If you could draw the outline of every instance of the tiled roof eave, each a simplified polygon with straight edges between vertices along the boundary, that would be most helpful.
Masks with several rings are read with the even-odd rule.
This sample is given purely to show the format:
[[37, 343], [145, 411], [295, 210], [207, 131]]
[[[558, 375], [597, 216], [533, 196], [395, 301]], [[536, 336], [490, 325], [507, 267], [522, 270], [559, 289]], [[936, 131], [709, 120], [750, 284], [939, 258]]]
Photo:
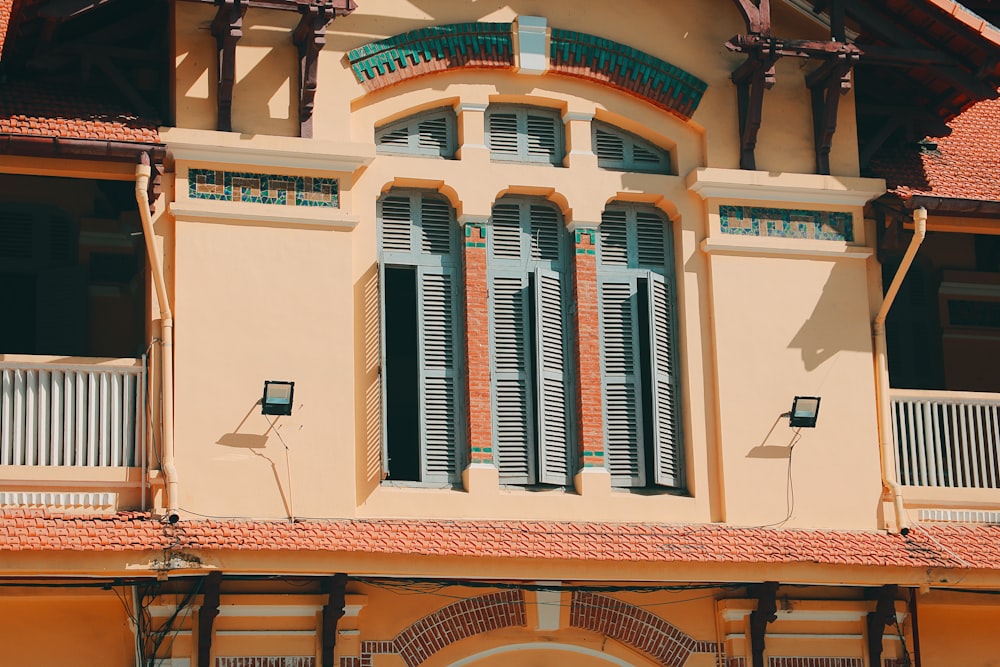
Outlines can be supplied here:
[[98, 160], [120, 162], [136, 162], [141, 154], [149, 154], [154, 162], [162, 162], [166, 154], [166, 145], [162, 143], [124, 141], [100, 139], [87, 139], [0, 132], [0, 154], [17, 155], [31, 157], [47, 157]]
[[899, 198], [907, 209], [925, 208], [930, 212], [941, 214], [961, 216], [972, 216], [990, 218], [1000, 218], [1000, 200], [947, 197], [910, 190], [906, 188], [897, 188], [889, 192]]
[[254, 557], [254, 553], [269, 552], [276, 558], [304, 552], [374, 557], [468, 558], [477, 561], [518, 559], [538, 563], [554, 561], [612, 567], [617, 563], [658, 565], [672, 563], [680, 567], [755, 566], [796, 567], [801, 565], [862, 568], [900, 568], [918, 573], [930, 568], [993, 573], [1000, 583], [1000, 527], [943, 525], [919, 526], [905, 536], [883, 532], [744, 528], [709, 525], [570, 523], [538, 521], [349, 520], [303, 521], [199, 520], [167, 524], [142, 514], [124, 514], [111, 517], [58, 516], [35, 510], [6, 510], [0, 513], [0, 551], [31, 553], [37, 556], [62, 552], [147, 552], [168, 550], [208, 554], [212, 558]]

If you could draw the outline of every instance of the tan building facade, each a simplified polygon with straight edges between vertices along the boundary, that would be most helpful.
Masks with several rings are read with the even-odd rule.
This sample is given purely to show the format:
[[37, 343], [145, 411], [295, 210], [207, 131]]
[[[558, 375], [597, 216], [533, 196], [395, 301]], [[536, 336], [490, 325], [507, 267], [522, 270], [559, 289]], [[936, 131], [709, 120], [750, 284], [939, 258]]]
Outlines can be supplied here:
[[[11, 663], [193, 666], [640, 665], [753, 667], [990, 664], [999, 577], [1000, 455], [992, 356], [995, 194], [906, 192], [887, 149], [997, 93], [1000, 30], [959, 3], [829, 3], [733, 0], [635, 3], [407, 0], [179, 1], [167, 4], [6, 2], [0, 54], [10, 73], [0, 121], [0, 374], [0, 632]], [[925, 297], [940, 300], [936, 348], [920, 337]], [[890, 87], [924, 114], [882, 117]], [[928, 291], [892, 279], [910, 270], [934, 283]]]

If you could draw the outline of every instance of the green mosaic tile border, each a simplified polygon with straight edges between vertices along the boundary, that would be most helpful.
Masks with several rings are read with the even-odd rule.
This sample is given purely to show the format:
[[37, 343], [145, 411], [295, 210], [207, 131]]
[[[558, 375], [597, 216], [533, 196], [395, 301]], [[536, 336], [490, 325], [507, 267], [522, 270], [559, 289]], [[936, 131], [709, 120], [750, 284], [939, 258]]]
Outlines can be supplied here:
[[551, 59], [553, 69], [561, 73], [588, 78], [592, 77], [578, 71], [583, 68], [606, 79], [609, 84], [648, 99], [687, 119], [694, 113], [707, 87], [706, 82], [678, 67], [644, 52], [614, 41], [588, 34], [553, 28], [551, 32]]
[[[465, 225], [464, 234], [466, 238], [465, 243], [465, 247], [474, 248], [486, 248], [486, 232], [485, 225], [477, 223], [469, 223]], [[472, 236], [474, 230], [477, 232], [475, 237]]]
[[188, 193], [190, 198], [195, 199], [291, 206], [339, 208], [339, 181], [334, 178], [266, 174], [250, 172], [235, 172], [193, 168], [188, 171]]
[[425, 63], [440, 61], [458, 60], [457, 65], [463, 64], [465, 60], [486, 56], [492, 61], [501, 61], [506, 65], [513, 65], [512, 23], [475, 22], [434, 26], [399, 34], [389, 38], [367, 44], [348, 53], [348, 60], [359, 83]]
[[743, 206], [722, 205], [720, 209], [720, 224], [722, 233], [736, 235], [854, 242], [853, 216], [849, 213]]

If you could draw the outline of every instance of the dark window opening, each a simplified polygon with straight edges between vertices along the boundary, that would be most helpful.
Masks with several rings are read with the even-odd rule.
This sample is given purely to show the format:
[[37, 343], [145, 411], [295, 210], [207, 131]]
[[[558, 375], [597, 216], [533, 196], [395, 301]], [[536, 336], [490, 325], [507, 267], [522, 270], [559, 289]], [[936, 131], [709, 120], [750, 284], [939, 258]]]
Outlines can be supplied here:
[[386, 431], [390, 479], [406, 481], [420, 481], [420, 454], [418, 346], [418, 322], [416, 272], [413, 267], [401, 268], [386, 267], [384, 282], [386, 349], [385, 369]]
[[126, 358], [139, 357], [145, 349], [145, 252], [131, 183], [21, 176], [0, 177], [0, 309], [4, 323], [0, 335], [0, 354], [16, 354]]
[[638, 375], [642, 393], [641, 398], [641, 417], [643, 442], [648, 444], [643, 449], [646, 488], [656, 488], [654, 471], [657, 467], [655, 448], [650, 444], [654, 442], [655, 435], [654, 420], [655, 420], [653, 386], [655, 379], [652, 374], [650, 328], [648, 289], [648, 280], [639, 279], [636, 297], [637, 305], [637, 333], [640, 356], [640, 364]]

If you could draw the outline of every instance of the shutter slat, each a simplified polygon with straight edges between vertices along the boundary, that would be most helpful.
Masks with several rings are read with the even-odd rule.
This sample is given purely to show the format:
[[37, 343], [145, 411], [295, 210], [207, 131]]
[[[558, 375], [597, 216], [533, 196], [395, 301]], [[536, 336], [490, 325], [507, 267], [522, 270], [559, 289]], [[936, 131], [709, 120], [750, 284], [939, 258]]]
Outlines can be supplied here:
[[518, 156], [518, 129], [517, 114], [510, 112], [494, 112], [489, 115], [489, 148], [493, 154], [512, 156]]
[[453, 157], [455, 148], [456, 120], [453, 109], [438, 110], [421, 113], [376, 129], [375, 136], [377, 149], [381, 152], [420, 156], [428, 156]]
[[425, 149], [429, 151], [436, 152], [443, 156], [449, 154], [449, 141], [448, 122], [446, 118], [443, 116], [424, 120], [418, 123], [417, 142], [420, 148]]
[[669, 173], [670, 165], [668, 152], [643, 139], [624, 130], [595, 120], [592, 135], [593, 149], [598, 159], [598, 166], [605, 169], [624, 170], [651, 173]]
[[641, 486], [645, 483], [642, 434], [641, 392], [637, 370], [640, 365], [638, 319], [637, 278], [632, 276], [603, 280], [600, 285], [601, 326], [603, 350], [603, 386], [605, 398], [605, 417], [607, 441], [607, 464], [614, 486]]
[[451, 208], [449, 204], [442, 200], [424, 195], [419, 202], [419, 215], [421, 231], [421, 246], [424, 253], [445, 255], [451, 252], [453, 231]]
[[531, 204], [530, 209], [531, 258], [535, 260], [559, 260], [559, 253], [560, 225], [558, 212], [550, 205], [539, 205]]
[[653, 426], [655, 466], [654, 480], [656, 484], [678, 488], [683, 487], [683, 478], [677, 409], [676, 380], [674, 371], [673, 310], [670, 285], [661, 275], [649, 273], [647, 279], [649, 294], [649, 316], [654, 416]]
[[628, 247], [626, 211], [612, 209], [603, 211], [602, 219], [599, 229], [599, 241], [600, 263], [608, 265], [628, 265]]
[[520, 259], [522, 254], [520, 206], [515, 203], [498, 203], [493, 206], [491, 225], [492, 256], [496, 258]]
[[555, 164], [557, 155], [557, 119], [547, 115], [534, 115], [528, 112], [526, 122], [526, 151], [528, 156], [535, 157], [543, 157]]
[[624, 166], [624, 143], [621, 137], [605, 130], [595, 128], [594, 137], [594, 148], [599, 161], [606, 161], [618, 163]]
[[455, 431], [456, 422], [455, 365], [455, 332], [453, 318], [455, 295], [454, 269], [419, 267], [418, 272], [418, 288], [420, 351], [421, 430], [423, 469], [422, 481], [447, 481], [457, 473]]
[[411, 248], [412, 221], [411, 212], [411, 200], [410, 196], [390, 195], [382, 198], [381, 202], [382, 238], [382, 251], [391, 251], [409, 252]]
[[537, 382], [539, 388], [540, 482], [561, 485], [569, 483], [569, 465], [566, 393], [567, 379], [565, 375], [564, 352], [565, 337], [564, 332], [561, 284], [559, 273], [538, 268], [535, 275], [535, 287]]
[[643, 266], [650, 266], [663, 267], [666, 261], [665, 254], [665, 225], [663, 219], [655, 213], [644, 211], [638, 211], [636, 215], [637, 245], [638, 263]]
[[500, 477], [506, 483], [526, 484], [533, 480], [533, 464], [531, 453], [535, 445], [532, 430], [531, 392], [527, 372], [526, 328], [528, 321], [527, 279], [523, 276], [496, 276], [492, 279], [493, 323], [493, 362], [495, 395], [496, 453]]

